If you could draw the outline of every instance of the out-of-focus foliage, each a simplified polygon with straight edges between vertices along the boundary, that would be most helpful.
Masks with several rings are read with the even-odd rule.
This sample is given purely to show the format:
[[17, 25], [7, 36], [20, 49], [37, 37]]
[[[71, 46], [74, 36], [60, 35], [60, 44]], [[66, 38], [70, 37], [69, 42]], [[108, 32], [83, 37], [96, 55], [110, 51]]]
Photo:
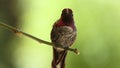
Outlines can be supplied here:
[[[75, 43], [73, 47], [78, 48], [81, 53], [80, 55], [75, 55], [74, 53], [70, 52], [68, 54], [66, 62], [66, 68], [120, 68], [120, 39], [120, 5], [120, 1], [118, 0], [66, 0], [62, 1], [48, 0], [0, 0], [0, 21], [2, 21], [18, 28], [19, 28], [24, 31], [31, 34], [44, 40], [50, 41], [50, 33], [52, 26], [53, 23], [60, 17], [61, 11], [64, 8], [70, 8], [74, 11], [74, 16], [78, 32], [77, 38]], [[51, 68], [52, 54], [52, 48], [49, 46], [44, 45], [46, 44], [40, 44], [37, 42], [28, 38], [21, 36], [17, 37], [16, 35], [0, 27], [0, 68]]]

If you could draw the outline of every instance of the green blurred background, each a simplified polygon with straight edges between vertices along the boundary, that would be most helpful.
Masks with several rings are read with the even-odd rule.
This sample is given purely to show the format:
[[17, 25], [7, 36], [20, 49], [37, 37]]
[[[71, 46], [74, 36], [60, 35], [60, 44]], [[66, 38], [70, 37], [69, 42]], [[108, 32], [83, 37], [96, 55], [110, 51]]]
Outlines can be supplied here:
[[[18, 28], [32, 35], [47, 41], [50, 41], [50, 33], [53, 23], [60, 17], [61, 11], [64, 8], [71, 8], [74, 12], [74, 16], [78, 32], [77, 38], [75, 43], [73, 46], [74, 48], [78, 48], [81, 53], [80, 55], [75, 55], [74, 53], [70, 52], [68, 54], [66, 61], [66, 68], [120, 68], [120, 0], [63, 0], [65, 1], [59, 0], [58, 1], [52, 0], [0, 0], [0, 21], [10, 25]], [[37, 42], [31, 39], [24, 36], [18, 36], [11, 32], [1, 27], [0, 28], [0, 68], [51, 68], [52, 54], [52, 47], [48, 46], [44, 44], [40, 44]]]

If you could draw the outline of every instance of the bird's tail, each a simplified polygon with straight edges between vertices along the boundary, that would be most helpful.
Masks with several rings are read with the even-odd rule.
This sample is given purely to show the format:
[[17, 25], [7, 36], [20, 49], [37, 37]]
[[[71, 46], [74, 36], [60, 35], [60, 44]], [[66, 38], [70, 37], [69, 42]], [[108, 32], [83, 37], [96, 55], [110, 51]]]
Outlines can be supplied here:
[[57, 68], [58, 63], [60, 66], [60, 68], [65, 68], [65, 60], [67, 53], [67, 51], [63, 50], [65, 51], [59, 51], [54, 48], [53, 49], [53, 55], [52, 68]]

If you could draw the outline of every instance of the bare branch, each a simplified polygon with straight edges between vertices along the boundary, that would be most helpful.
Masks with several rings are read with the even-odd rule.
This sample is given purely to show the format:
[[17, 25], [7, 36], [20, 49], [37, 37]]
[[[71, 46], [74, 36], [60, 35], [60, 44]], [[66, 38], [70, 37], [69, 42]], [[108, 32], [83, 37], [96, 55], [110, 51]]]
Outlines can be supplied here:
[[53, 43], [46, 41], [43, 40], [33, 36], [29, 34], [19, 30], [19, 29], [16, 28], [1, 22], [0, 21], [0, 26], [1, 26], [8, 29], [9, 30], [10, 30], [17, 34], [18, 33], [19, 33], [28, 37], [39, 42], [39, 43], [43, 43], [54, 47], [56, 48], [60, 48], [71, 51], [77, 54], [81, 54], [80, 53], [77, 49], [67, 48], [67, 49], [63, 47], [61, 47], [53, 46]]

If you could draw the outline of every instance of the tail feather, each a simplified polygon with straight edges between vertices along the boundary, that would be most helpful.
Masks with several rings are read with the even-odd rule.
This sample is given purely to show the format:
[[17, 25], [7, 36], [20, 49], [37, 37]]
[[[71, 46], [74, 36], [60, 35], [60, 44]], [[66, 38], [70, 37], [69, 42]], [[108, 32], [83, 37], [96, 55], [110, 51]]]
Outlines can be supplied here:
[[67, 53], [67, 51], [64, 56], [60, 65], [61, 68], [65, 68], [65, 61]]
[[57, 65], [60, 64], [60, 68], [64, 68], [65, 66], [65, 58], [67, 54], [67, 51], [59, 51], [61, 52], [57, 51], [54, 47], [53, 49], [53, 55], [52, 68], [57, 68]]

